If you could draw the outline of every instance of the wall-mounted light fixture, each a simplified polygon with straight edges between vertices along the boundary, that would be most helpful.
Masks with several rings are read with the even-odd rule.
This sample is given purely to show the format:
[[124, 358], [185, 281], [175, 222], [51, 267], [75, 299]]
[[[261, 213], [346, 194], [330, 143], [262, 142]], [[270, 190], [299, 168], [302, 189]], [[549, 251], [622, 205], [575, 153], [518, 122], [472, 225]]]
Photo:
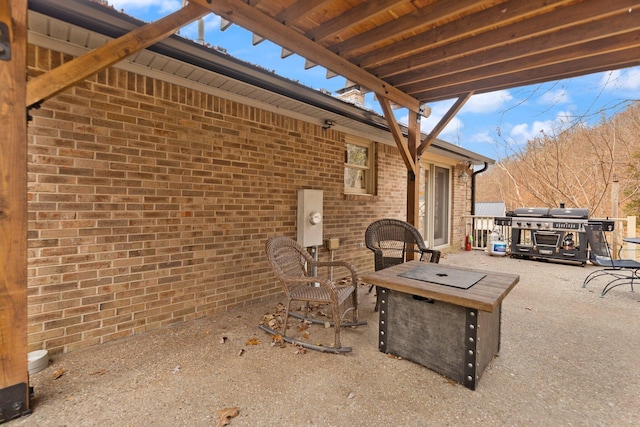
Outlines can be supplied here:
[[323, 129], [329, 129], [335, 126], [335, 122], [331, 120], [325, 120], [324, 122]]
[[469, 177], [468, 173], [465, 171], [461, 171], [458, 176], [459, 180], [464, 183], [466, 183]]

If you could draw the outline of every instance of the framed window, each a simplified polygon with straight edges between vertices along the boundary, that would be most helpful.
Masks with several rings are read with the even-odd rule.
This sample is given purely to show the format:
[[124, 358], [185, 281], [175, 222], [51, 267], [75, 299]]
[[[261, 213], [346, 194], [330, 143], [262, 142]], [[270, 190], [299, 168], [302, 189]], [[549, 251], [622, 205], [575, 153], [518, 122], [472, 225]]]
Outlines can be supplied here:
[[345, 143], [345, 156], [344, 183], [345, 193], [354, 194], [374, 194], [375, 189], [374, 170], [375, 146], [373, 142], [350, 136]]

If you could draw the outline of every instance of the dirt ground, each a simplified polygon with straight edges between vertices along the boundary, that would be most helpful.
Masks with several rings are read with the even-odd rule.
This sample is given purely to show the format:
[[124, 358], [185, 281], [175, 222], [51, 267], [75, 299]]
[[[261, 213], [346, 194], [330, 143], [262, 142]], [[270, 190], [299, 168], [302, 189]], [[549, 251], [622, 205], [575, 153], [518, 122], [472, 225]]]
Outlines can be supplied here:
[[[48, 368], [29, 377], [36, 396], [31, 400], [33, 414], [6, 423], [7, 427], [30, 426], [213, 426], [221, 425], [238, 426], [456, 426], [505, 425], [512, 426], [636, 426], [640, 417], [640, 336], [639, 332], [640, 290], [632, 294], [627, 286], [618, 288], [599, 299], [600, 282], [585, 289], [580, 287], [585, 276], [595, 268], [489, 256], [481, 251], [450, 253], [440, 263], [521, 274], [520, 282], [503, 302], [501, 350], [483, 374], [474, 392], [420, 365], [379, 352], [377, 347], [378, 319], [373, 309], [374, 297], [361, 285], [361, 316], [369, 325], [343, 331], [342, 344], [353, 347], [352, 353], [337, 355], [271, 345], [271, 338], [257, 327], [264, 314], [274, 313], [278, 300], [67, 354], [56, 355]], [[330, 344], [332, 337], [322, 326], [313, 325], [308, 331], [311, 342]], [[220, 410], [237, 409], [237, 417], [223, 418]]]

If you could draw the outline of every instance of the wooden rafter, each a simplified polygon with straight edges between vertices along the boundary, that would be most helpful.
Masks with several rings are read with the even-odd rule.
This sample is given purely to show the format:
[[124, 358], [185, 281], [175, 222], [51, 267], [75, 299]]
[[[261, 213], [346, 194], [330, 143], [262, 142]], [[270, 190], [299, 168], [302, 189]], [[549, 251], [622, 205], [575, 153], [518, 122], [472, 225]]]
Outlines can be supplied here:
[[[496, 62], [492, 78], [497, 79], [516, 75], [520, 72], [528, 72], [534, 75], [538, 70], [549, 74], [551, 67], [558, 66], [562, 69], [568, 69], [562, 65], [577, 61], [586, 61], [585, 67], [592, 58], [596, 57], [604, 51], [609, 53], [618, 51], [622, 51], [630, 46], [629, 37], [637, 42], [632, 48], [640, 47], [640, 30], [634, 32], [579, 45], [571, 54], [567, 49], [545, 52], [512, 61], [509, 65]], [[451, 87], [450, 81], [445, 77], [439, 77], [417, 85], [406, 86], [407, 91], [411, 93], [419, 93], [425, 90], [430, 91]], [[485, 74], [481, 69], [472, 69], [456, 73], [456, 85], [462, 85], [485, 79]]]
[[[499, 4], [472, 15], [468, 15], [444, 25], [433, 31], [427, 31], [368, 53], [354, 59], [364, 68], [369, 69], [386, 64], [391, 64], [387, 71], [390, 75], [403, 70], [401, 59], [409, 58], [422, 52], [433, 50], [450, 43], [455, 46], [455, 50], [470, 53], [472, 49], [489, 48], [486, 43], [478, 44], [473, 37], [491, 30], [501, 33], [505, 30], [495, 28], [498, 26], [503, 27], [519, 22], [534, 11], [540, 12], [553, 10], [575, 0], [533, 0], [525, 2], [513, 0], [506, 3]], [[513, 41], [514, 33], [495, 37], [502, 44]], [[446, 56], [442, 60], [451, 59], [454, 52], [448, 50]]]
[[465, 95], [460, 97], [450, 108], [447, 112], [441, 119], [430, 133], [425, 138], [420, 144], [417, 150], [418, 155], [420, 155], [435, 141], [437, 137], [464, 105], [471, 97], [474, 92], [470, 92]]
[[390, 101], [380, 94], [376, 94], [388, 124], [390, 131], [393, 136], [401, 156], [408, 170], [415, 175], [417, 172], [416, 164], [414, 160], [415, 155], [411, 153], [403, 134], [394, 116]]
[[322, 8], [324, 4], [329, 2], [329, 0], [317, 0], [310, 3], [300, 2], [296, 3], [292, 6], [284, 9], [281, 13], [276, 16], [276, 20], [282, 23], [287, 25], [291, 25], [307, 16], [312, 13], [316, 10]]
[[551, 65], [543, 66], [544, 70], [539, 72], [535, 69], [528, 69], [513, 73], [486, 77], [482, 79], [459, 84], [454, 87], [449, 86], [440, 88], [428, 89], [413, 95], [420, 98], [427, 98], [433, 101], [437, 101], [449, 99], [453, 96], [458, 97], [479, 87], [483, 88], [475, 92], [476, 94], [489, 92], [511, 87], [546, 82], [549, 78], [556, 80], [580, 76], [584, 74], [607, 71], [626, 67], [630, 58], [640, 58], [640, 47], [636, 47], [604, 54], [595, 57], [587, 58]]
[[[377, 0], [375, 1], [368, 1], [351, 9], [345, 13], [341, 14], [317, 27], [304, 35], [318, 43], [336, 36], [346, 29], [367, 21], [378, 14], [387, 13], [392, 7], [396, 6], [403, 1], [393, 0]], [[411, 0], [402, 0], [408, 2]]]
[[38, 76], [28, 82], [26, 100], [28, 107], [47, 99], [98, 72], [147, 47], [165, 38], [174, 33], [180, 28], [211, 12], [196, 3], [191, 2], [183, 8], [153, 23], [148, 24], [136, 29], [125, 35], [89, 52], [46, 73]]
[[[489, 41], [491, 47], [468, 46], [467, 51], [451, 50], [447, 52], [448, 58], [443, 60], [442, 55], [437, 49], [421, 56], [420, 63], [430, 65], [417, 67], [410, 71], [393, 76], [387, 76], [391, 82], [402, 82], [401, 87], [410, 92], [417, 92], [422, 89], [434, 87], [430, 81], [436, 72], [439, 77], [446, 75], [449, 80], [452, 73], [461, 74], [470, 70], [480, 70], [486, 76], [486, 67], [503, 64], [512, 72], [535, 67], [539, 64], [532, 63], [531, 57], [537, 57], [541, 59], [550, 55], [561, 56], [565, 60], [572, 60], [597, 55], [604, 52], [617, 50], [622, 47], [637, 44], [637, 32], [640, 28], [640, 17], [623, 10], [605, 17], [600, 17], [603, 26], [594, 26], [587, 18], [583, 24], [568, 26], [562, 30], [546, 32], [534, 40], [527, 38], [519, 39], [506, 46], [493, 39]], [[518, 25], [514, 23], [511, 34], [517, 33]], [[547, 65], [556, 61], [549, 58], [546, 62]], [[456, 83], [464, 82], [454, 76]], [[379, 68], [376, 73], [386, 75]], [[611, 25], [616, 25], [616, 30], [611, 30]], [[600, 40], [606, 43], [596, 43]]]
[[191, 0], [207, 8], [224, 19], [235, 23], [273, 42], [290, 51], [295, 52], [311, 62], [322, 65], [326, 68], [375, 92], [381, 94], [393, 102], [414, 111], [418, 111], [420, 103], [415, 99], [385, 82], [354, 64], [322, 47], [292, 28], [280, 23], [268, 15], [240, 0], [220, 0], [212, 1], [209, 5], [208, 0]]
[[458, 0], [454, 1], [446, 0], [441, 0], [412, 13], [404, 16], [344, 41], [336, 44], [330, 47], [331, 50], [345, 57], [351, 57], [359, 55], [366, 47], [371, 45], [371, 40], [394, 38], [416, 33], [422, 33], [433, 26], [440, 19], [446, 18], [452, 14], [463, 13], [468, 10], [476, 8], [480, 5], [486, 2], [475, 0]]

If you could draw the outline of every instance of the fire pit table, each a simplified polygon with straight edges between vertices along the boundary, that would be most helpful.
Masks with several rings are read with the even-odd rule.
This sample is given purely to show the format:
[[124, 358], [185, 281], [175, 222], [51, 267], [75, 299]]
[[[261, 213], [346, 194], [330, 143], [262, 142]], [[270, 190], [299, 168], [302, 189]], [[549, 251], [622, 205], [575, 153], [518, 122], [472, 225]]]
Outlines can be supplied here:
[[381, 294], [379, 316], [379, 350], [410, 360], [440, 373], [473, 390], [486, 367], [499, 351], [500, 345], [501, 302], [519, 280], [519, 275], [492, 272], [416, 261], [410, 261], [389, 268], [362, 275], [362, 281], [376, 286]]

